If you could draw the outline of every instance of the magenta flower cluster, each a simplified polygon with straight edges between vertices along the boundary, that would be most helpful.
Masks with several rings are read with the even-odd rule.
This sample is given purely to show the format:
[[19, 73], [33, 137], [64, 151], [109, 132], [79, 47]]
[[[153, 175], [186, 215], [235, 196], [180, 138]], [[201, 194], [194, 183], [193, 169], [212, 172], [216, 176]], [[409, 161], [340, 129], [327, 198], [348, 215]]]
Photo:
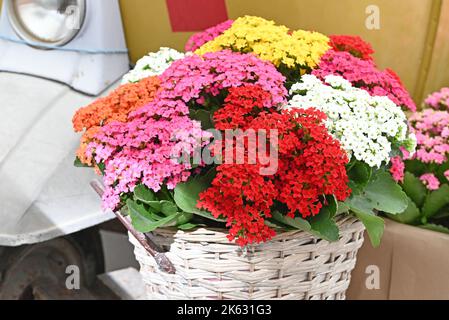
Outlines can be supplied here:
[[448, 160], [447, 155], [449, 152], [449, 113], [444, 111], [436, 111], [431, 109], [427, 109], [422, 112], [413, 114], [409, 119], [411, 131], [415, 133], [417, 140], [417, 150], [414, 158], [419, 160], [424, 163], [431, 163], [442, 164]]
[[186, 181], [190, 174], [191, 165], [189, 161], [179, 161], [184, 154], [191, 155], [207, 141], [208, 135], [202, 131], [200, 123], [192, 120], [188, 116], [188, 110], [183, 102], [158, 99], [145, 106], [145, 112], [135, 116], [127, 123], [114, 122], [104, 126], [96, 136], [97, 141], [90, 143], [86, 152], [94, 154], [96, 163], [105, 163], [104, 182], [106, 189], [103, 198], [103, 208], [108, 209], [115, 209], [120, 202], [120, 194], [132, 192], [138, 184], [144, 184], [156, 192], [160, 190], [164, 183], [171, 190], [180, 182]]
[[255, 84], [271, 94], [271, 98], [265, 102], [265, 107], [270, 107], [279, 105], [286, 102], [287, 91], [284, 86], [285, 78], [271, 63], [261, 60], [252, 54], [244, 54], [233, 52], [229, 50], [225, 50], [206, 54], [201, 57], [196, 55], [192, 55], [180, 60], [176, 61], [160, 76], [161, 82], [161, 90], [157, 96], [170, 100], [179, 99], [187, 103], [194, 99], [199, 104], [204, 104], [206, 96], [218, 96], [225, 89], [234, 87], [238, 87], [244, 84]]
[[234, 21], [232, 20], [228, 20], [215, 26], [209, 28], [202, 32], [197, 33], [191, 36], [187, 42], [185, 46], [185, 51], [189, 51], [193, 52], [204, 44], [214, 39], [220, 35], [231, 27]]
[[438, 190], [440, 186], [440, 182], [436, 176], [434, 174], [430, 173], [427, 173], [420, 176], [420, 180], [421, 180], [428, 190], [435, 191], [433, 190]]
[[433, 93], [428, 96], [425, 100], [425, 104], [430, 107], [436, 110], [449, 110], [449, 87], [445, 87], [447, 88], [443, 88], [439, 91]]
[[[428, 165], [441, 165], [449, 161], [448, 157], [449, 153], [449, 112], [428, 109], [421, 112], [413, 114], [409, 119], [410, 129], [416, 136], [417, 142], [417, 149], [415, 154], [411, 156], [403, 149], [403, 157], [396, 157], [391, 160], [392, 166], [390, 170], [393, 176], [396, 181], [403, 181], [404, 175], [404, 160], [417, 160]], [[421, 175], [420, 179], [429, 190], [437, 190], [440, 186], [440, 182], [438, 178], [435, 174], [431, 173], [429, 168], [429, 172]], [[444, 177], [449, 181], [449, 170], [444, 173]]]
[[223, 51], [207, 54], [202, 57], [191, 55], [175, 62], [160, 76], [161, 86], [154, 100], [145, 106], [131, 113], [126, 123], [112, 122], [101, 128], [94, 141], [89, 144], [86, 153], [94, 156], [96, 163], [104, 163], [104, 183], [106, 188], [103, 198], [103, 208], [115, 210], [120, 203], [120, 196], [133, 191], [137, 185], [144, 184], [156, 193], [164, 184], [171, 190], [179, 183], [187, 180], [193, 170], [189, 161], [179, 161], [180, 157], [191, 156], [209, 142], [210, 134], [202, 130], [200, 122], [189, 119], [189, 104], [204, 103], [207, 95], [216, 96], [231, 87], [238, 87], [248, 83], [258, 85], [271, 94], [266, 104], [266, 108], [284, 103], [287, 94], [284, 84], [285, 78], [268, 62], [263, 61], [251, 54], [243, 54]]
[[327, 53], [322, 56], [319, 66], [312, 73], [323, 80], [328, 75], [339, 75], [351, 82], [354, 86], [365, 90], [373, 96], [387, 96], [396, 104], [401, 107], [412, 111], [416, 111], [416, 106], [409, 94], [402, 84], [398, 76], [390, 70], [381, 71], [377, 69], [375, 64], [371, 61], [363, 60], [356, 57], [347, 52], [342, 51], [338, 52], [330, 49]]

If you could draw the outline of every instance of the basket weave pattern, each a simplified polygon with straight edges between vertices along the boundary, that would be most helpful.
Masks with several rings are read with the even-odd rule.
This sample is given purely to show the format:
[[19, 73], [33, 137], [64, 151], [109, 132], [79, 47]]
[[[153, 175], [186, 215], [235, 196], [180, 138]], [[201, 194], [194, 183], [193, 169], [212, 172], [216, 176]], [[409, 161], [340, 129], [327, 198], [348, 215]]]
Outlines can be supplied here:
[[362, 246], [364, 228], [362, 223], [349, 216], [341, 216], [337, 222], [340, 228], [340, 240], [332, 243], [318, 239], [305, 232], [297, 231], [280, 234], [269, 242], [249, 247], [246, 251], [235, 244], [228, 242], [226, 230], [199, 229], [187, 232], [170, 229], [159, 229], [153, 233], [153, 240], [167, 251], [166, 255], [176, 268], [176, 274], [170, 274], [160, 271], [153, 257], [130, 235], [130, 241], [135, 245], [135, 255], [141, 266], [141, 273], [146, 286], [148, 299], [232, 299], [247, 300], [270, 299], [345, 299], [345, 293], [349, 285], [351, 272], [355, 265], [357, 251]]

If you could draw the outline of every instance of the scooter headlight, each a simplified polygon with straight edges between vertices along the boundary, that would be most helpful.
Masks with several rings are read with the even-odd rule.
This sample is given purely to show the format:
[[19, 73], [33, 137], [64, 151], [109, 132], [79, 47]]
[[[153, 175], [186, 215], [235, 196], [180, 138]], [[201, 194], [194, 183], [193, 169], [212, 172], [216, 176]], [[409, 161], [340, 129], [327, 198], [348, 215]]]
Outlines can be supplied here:
[[8, 13], [11, 24], [19, 36], [23, 39], [31, 43], [55, 46], [61, 46], [67, 43], [73, 39], [79, 31], [84, 21], [86, 6], [85, 0], [8, 0]]

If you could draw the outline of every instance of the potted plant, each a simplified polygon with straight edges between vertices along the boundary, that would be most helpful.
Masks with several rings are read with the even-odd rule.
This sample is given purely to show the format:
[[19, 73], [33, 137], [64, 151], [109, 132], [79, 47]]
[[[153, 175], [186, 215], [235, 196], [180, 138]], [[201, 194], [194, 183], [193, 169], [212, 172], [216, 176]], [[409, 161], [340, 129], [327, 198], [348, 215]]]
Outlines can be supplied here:
[[449, 161], [447, 156], [449, 152], [449, 114], [448, 110], [449, 100], [449, 89], [445, 88], [430, 95], [425, 101], [425, 110], [412, 114], [409, 120], [411, 131], [417, 136], [417, 149], [415, 155], [409, 155], [406, 151], [402, 157], [397, 157], [393, 159], [392, 173], [396, 180], [400, 182], [408, 197], [409, 206], [403, 213], [389, 217], [396, 221], [440, 232], [449, 233], [449, 225], [448, 221], [449, 213]]
[[[414, 105], [395, 73], [377, 70], [372, 58], [370, 46], [358, 37], [326, 36], [317, 32], [295, 31], [258, 17], [245, 16], [219, 25], [191, 38], [186, 56], [166, 49], [151, 55], [154, 62], [138, 64], [129, 82], [120, 87], [109, 96], [79, 110], [74, 117], [75, 130], [84, 131], [76, 164], [94, 166], [103, 177], [103, 208], [116, 211], [123, 224], [128, 225], [150, 298], [205, 299], [257, 299], [280, 298], [303, 299], [344, 299], [365, 226], [373, 244], [378, 246], [383, 230], [383, 219], [377, 216], [378, 211], [394, 214], [403, 212], [408, 204], [406, 195], [390, 174], [390, 158], [400, 153], [400, 147], [413, 153], [415, 140], [408, 130], [403, 109], [415, 109]], [[155, 70], [154, 74], [142, 73], [145, 78], [139, 80], [140, 68]]]

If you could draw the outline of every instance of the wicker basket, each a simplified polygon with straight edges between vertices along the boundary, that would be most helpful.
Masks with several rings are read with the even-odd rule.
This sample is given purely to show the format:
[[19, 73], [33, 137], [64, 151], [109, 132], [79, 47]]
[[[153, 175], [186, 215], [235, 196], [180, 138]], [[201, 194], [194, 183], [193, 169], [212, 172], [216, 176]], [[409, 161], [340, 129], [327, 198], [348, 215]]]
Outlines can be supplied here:
[[146, 285], [148, 299], [232, 299], [247, 300], [270, 299], [345, 299], [345, 293], [349, 285], [351, 272], [355, 266], [357, 250], [362, 246], [364, 228], [361, 222], [349, 216], [341, 216], [337, 222], [340, 227], [340, 240], [333, 243], [318, 239], [302, 231], [283, 233], [266, 243], [250, 247], [245, 251], [237, 245], [230, 243], [226, 237], [226, 230], [198, 229], [190, 232], [186, 232], [169, 229], [161, 229], [152, 233], [152, 240], [167, 251], [166, 255], [176, 269], [175, 274], [169, 274], [159, 269], [155, 260], [131, 234], [130, 241], [135, 245], [135, 255], [141, 266], [141, 273]]

